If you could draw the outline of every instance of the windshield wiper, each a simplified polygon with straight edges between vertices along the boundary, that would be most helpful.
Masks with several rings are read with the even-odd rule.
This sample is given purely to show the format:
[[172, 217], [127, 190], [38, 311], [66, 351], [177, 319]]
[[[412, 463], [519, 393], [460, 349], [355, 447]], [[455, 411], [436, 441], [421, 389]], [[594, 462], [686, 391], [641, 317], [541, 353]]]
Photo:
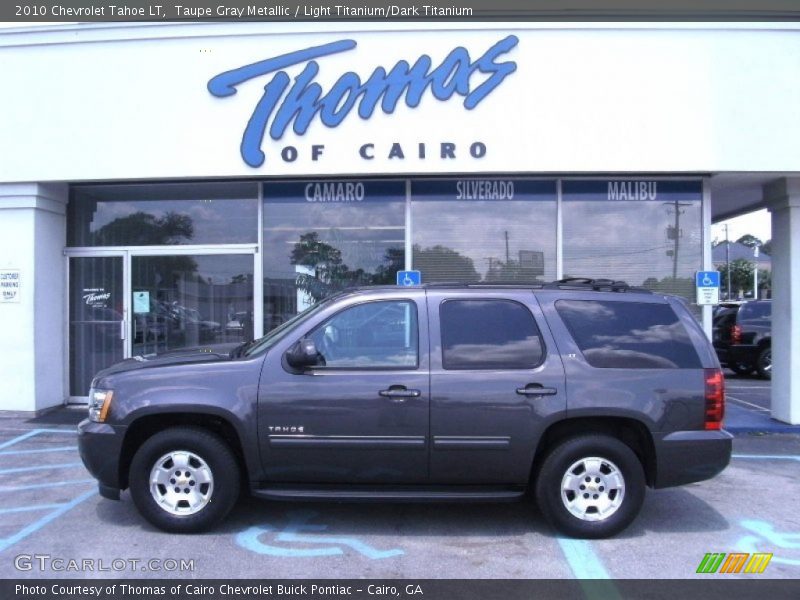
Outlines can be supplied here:
[[229, 354], [230, 358], [238, 358], [242, 356], [246, 350], [253, 345], [256, 340], [252, 340], [244, 342], [232, 350]]

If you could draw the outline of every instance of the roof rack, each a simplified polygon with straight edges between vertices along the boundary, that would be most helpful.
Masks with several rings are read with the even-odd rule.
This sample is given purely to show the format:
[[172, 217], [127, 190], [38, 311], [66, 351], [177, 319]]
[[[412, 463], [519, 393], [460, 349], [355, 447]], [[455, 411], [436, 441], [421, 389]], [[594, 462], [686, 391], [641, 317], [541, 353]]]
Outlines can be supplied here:
[[450, 288], [455, 287], [478, 288], [510, 288], [576, 290], [582, 290], [620, 292], [653, 293], [645, 288], [631, 286], [624, 281], [601, 278], [596, 279], [579, 277], [571, 277], [549, 282], [537, 282], [529, 283], [512, 281], [477, 282], [473, 283], [463, 282], [442, 282], [423, 284], [427, 288]]

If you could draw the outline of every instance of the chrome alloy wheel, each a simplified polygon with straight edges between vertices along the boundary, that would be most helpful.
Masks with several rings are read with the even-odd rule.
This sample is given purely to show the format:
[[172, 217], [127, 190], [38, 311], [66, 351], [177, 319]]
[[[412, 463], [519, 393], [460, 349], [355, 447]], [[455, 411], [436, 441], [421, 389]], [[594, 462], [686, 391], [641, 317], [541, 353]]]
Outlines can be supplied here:
[[622, 473], [614, 463], [604, 458], [596, 457], [587, 457], [577, 461], [569, 467], [562, 478], [561, 487], [561, 498], [564, 505], [572, 515], [584, 521], [599, 521], [607, 519], [617, 511], [622, 504], [625, 493], [625, 482]]
[[200, 511], [208, 504], [213, 492], [214, 479], [211, 470], [203, 459], [193, 452], [182, 450], [178, 450], [166, 454], [156, 461], [150, 473], [150, 492], [157, 505], [170, 514], [177, 516], [191, 515]]

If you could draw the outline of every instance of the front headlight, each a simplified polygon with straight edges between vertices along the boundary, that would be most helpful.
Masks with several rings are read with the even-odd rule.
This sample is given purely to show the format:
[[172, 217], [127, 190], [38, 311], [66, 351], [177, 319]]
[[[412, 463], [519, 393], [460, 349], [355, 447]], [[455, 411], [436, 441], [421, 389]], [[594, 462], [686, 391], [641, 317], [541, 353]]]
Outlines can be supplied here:
[[110, 407], [113, 396], [113, 390], [95, 389], [90, 389], [89, 400], [89, 420], [101, 423], [105, 421]]

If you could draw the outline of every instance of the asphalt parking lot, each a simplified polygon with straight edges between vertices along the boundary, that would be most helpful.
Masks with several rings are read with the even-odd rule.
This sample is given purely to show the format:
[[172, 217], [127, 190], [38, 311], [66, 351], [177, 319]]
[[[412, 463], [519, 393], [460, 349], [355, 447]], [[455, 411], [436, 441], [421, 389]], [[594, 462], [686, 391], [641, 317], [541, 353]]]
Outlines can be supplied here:
[[[0, 577], [43, 578], [149, 577], [230, 578], [668, 578], [717, 577], [721, 575], [695, 575], [705, 553], [774, 553], [761, 578], [800, 578], [800, 434], [739, 433], [734, 443], [734, 457], [729, 468], [714, 480], [675, 489], [648, 491], [641, 517], [615, 540], [586, 541], [560, 538], [545, 524], [530, 501], [511, 504], [297, 504], [242, 500], [232, 516], [217, 531], [185, 537], [159, 532], [139, 517], [127, 492], [119, 503], [102, 499], [80, 461], [72, 422], [83, 415], [71, 408], [49, 418], [30, 420], [7, 418], [0, 419]], [[768, 405], [768, 385], [758, 380], [736, 380], [741, 388], [729, 393], [757, 406]], [[755, 577], [744, 573], [724, 577]]]

